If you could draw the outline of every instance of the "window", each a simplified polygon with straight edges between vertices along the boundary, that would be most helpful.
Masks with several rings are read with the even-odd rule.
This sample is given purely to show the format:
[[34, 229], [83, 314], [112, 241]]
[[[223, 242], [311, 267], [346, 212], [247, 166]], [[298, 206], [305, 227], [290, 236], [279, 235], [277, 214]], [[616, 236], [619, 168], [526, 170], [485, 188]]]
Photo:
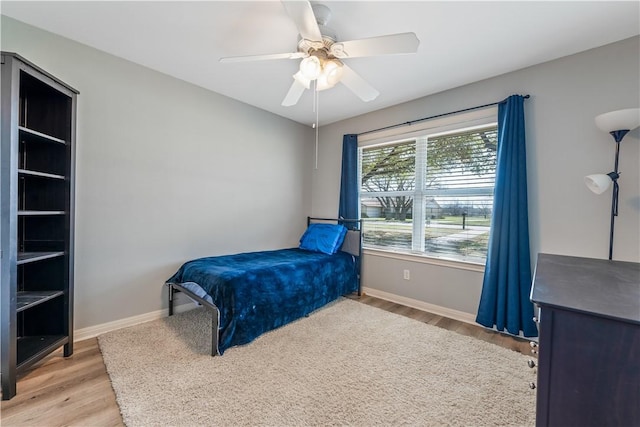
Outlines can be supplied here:
[[374, 140], [366, 141], [359, 147], [360, 163], [360, 201], [361, 217], [365, 219], [363, 227], [365, 248], [424, 255], [461, 261], [484, 264], [486, 259], [493, 201], [497, 147], [497, 127], [494, 116], [480, 125], [470, 126], [466, 124], [425, 129], [417, 133], [413, 131], [410, 137], [382, 142]]

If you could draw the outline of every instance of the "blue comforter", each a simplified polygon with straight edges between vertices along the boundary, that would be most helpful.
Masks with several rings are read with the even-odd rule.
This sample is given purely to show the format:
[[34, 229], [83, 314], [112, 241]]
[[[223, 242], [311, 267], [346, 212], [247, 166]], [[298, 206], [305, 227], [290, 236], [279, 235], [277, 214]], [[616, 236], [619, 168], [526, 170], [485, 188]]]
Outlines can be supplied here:
[[331, 255], [294, 248], [288, 249], [203, 258], [185, 263], [167, 282], [175, 284], [195, 282], [209, 295], [220, 312], [219, 354], [230, 347], [248, 343], [262, 334], [306, 315], [343, 295], [357, 291], [356, 263], [352, 255], [342, 252]]

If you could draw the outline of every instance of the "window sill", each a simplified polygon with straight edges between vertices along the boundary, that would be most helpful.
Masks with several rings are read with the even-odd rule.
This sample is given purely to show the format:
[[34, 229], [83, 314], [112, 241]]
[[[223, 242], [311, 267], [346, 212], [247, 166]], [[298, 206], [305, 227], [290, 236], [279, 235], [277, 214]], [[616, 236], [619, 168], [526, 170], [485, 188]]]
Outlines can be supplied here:
[[373, 256], [395, 259], [403, 261], [415, 262], [419, 263], [428, 264], [457, 269], [479, 272], [483, 273], [485, 269], [484, 265], [474, 263], [438, 258], [430, 257], [423, 255], [402, 253], [372, 249], [363, 249], [363, 254]]

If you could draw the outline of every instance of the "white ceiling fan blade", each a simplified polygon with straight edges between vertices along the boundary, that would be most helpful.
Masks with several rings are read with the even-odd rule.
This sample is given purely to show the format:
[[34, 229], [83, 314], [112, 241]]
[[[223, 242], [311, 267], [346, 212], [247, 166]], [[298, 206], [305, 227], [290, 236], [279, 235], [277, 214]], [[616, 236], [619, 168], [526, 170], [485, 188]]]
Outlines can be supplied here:
[[304, 39], [315, 41], [322, 41], [322, 36], [315, 17], [311, 4], [307, 1], [289, 1], [281, 0], [287, 12], [296, 25], [300, 35]]
[[339, 58], [347, 58], [382, 55], [395, 54], [416, 53], [420, 42], [415, 33], [409, 32], [381, 36], [363, 39], [334, 43], [330, 49], [330, 53]]
[[282, 59], [296, 59], [303, 58], [309, 55], [302, 52], [297, 52], [293, 53], [284, 53], [276, 54], [256, 55], [240, 56], [228, 57], [224, 57], [219, 60], [222, 63], [242, 62], [255, 61], [265, 60]]
[[299, 80], [294, 79], [294, 81], [290, 88], [281, 105], [284, 106], [292, 106], [296, 104], [304, 92], [306, 88], [303, 84], [298, 81]]
[[348, 88], [364, 101], [367, 102], [371, 101], [378, 97], [379, 92], [354, 71], [346, 65], [343, 65], [343, 73], [340, 82]]

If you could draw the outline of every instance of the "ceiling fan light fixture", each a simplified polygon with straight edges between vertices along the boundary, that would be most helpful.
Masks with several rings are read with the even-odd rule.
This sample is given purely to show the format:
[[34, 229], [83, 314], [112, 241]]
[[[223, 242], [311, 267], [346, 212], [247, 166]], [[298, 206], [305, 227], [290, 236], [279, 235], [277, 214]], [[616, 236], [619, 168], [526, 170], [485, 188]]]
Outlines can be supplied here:
[[325, 62], [322, 72], [318, 78], [316, 84], [316, 91], [320, 91], [332, 88], [339, 82], [342, 76], [343, 71], [341, 62], [334, 59], [332, 59]]
[[309, 89], [310, 88], [311, 80], [305, 77], [303, 73], [299, 70], [297, 73], [293, 75], [293, 78], [301, 84], [307, 89]]
[[342, 76], [343, 72], [342, 62], [336, 59], [329, 59], [324, 65], [322, 75], [326, 76], [327, 82], [332, 86], [339, 82]]
[[322, 71], [322, 65], [320, 59], [317, 57], [312, 55], [300, 61], [300, 72], [303, 76], [309, 80], [314, 80], [318, 78]]
[[325, 74], [321, 74], [316, 81], [316, 91], [321, 91], [332, 88], [335, 84], [336, 83], [331, 84], [327, 79], [327, 77]]

